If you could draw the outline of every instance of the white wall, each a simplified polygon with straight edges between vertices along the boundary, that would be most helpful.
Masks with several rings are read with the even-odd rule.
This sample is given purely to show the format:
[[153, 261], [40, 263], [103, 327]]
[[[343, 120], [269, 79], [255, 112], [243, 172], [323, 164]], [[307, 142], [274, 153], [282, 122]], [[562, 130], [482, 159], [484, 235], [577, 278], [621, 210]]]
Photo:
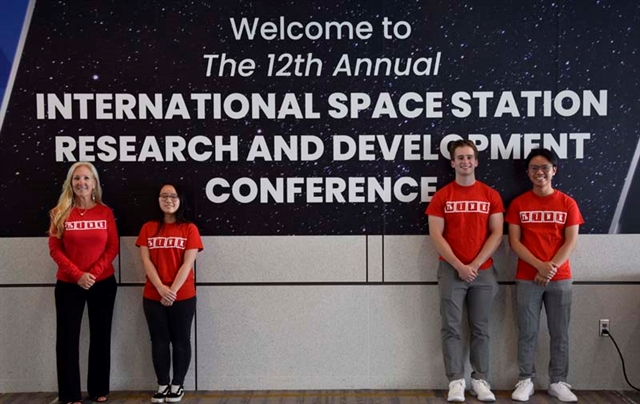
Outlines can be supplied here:
[[[194, 355], [186, 388], [204, 390], [250, 389], [370, 389], [446, 388], [440, 347], [438, 300], [435, 271], [437, 256], [427, 236], [254, 236], [250, 237], [204, 237], [205, 250], [199, 254], [197, 264], [198, 306], [193, 336]], [[628, 375], [640, 375], [640, 249], [640, 235], [582, 235], [573, 257], [575, 286], [571, 329], [572, 343], [569, 381], [576, 389], [629, 389], [624, 380], [619, 358], [611, 339], [598, 337], [598, 319], [611, 319], [611, 331], [624, 354]], [[55, 391], [55, 312], [53, 295], [56, 267], [48, 255], [46, 238], [0, 238], [0, 392]], [[118, 291], [112, 343], [112, 390], [154, 389], [155, 381], [150, 358], [150, 345], [141, 303], [143, 274], [132, 236], [121, 238], [121, 253], [116, 262], [117, 278], [122, 284]], [[492, 367], [490, 382], [498, 389], [511, 389], [517, 377], [513, 278], [516, 260], [504, 243], [495, 257], [501, 283], [492, 318]], [[548, 337], [542, 321], [537, 366], [541, 388], [547, 385]], [[85, 323], [82, 339], [82, 369], [86, 369], [87, 332]]]

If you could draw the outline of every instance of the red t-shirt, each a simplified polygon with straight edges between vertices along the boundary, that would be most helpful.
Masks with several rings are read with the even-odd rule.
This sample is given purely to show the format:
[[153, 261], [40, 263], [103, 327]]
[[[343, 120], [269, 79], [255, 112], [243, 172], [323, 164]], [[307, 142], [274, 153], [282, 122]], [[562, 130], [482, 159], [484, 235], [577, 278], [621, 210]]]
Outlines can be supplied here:
[[[509, 208], [505, 219], [508, 223], [520, 226], [521, 230], [521, 242], [534, 256], [545, 262], [550, 261], [565, 242], [565, 229], [570, 226], [583, 224], [584, 222], [575, 200], [558, 190], [554, 190], [553, 194], [543, 197], [536, 195], [533, 191], [529, 191], [514, 199]], [[534, 280], [537, 270], [531, 265], [518, 258], [516, 279], [527, 280]], [[552, 281], [571, 279], [571, 271], [569, 259], [559, 267]]]
[[103, 280], [114, 274], [113, 261], [118, 254], [119, 246], [117, 228], [112, 210], [103, 204], [98, 204], [92, 208], [87, 210], [81, 216], [79, 210], [75, 208], [71, 209], [69, 216], [65, 222], [65, 229], [60, 239], [53, 236], [49, 236], [49, 247], [51, 256], [58, 266], [57, 279], [69, 283], [76, 283], [85, 272], [89, 272], [95, 276], [97, 281]]
[[[176, 224], [172, 223], [165, 223], [160, 232], [156, 234], [160, 223], [156, 221], [151, 221], [144, 224], [136, 242], [136, 246], [146, 246], [149, 250], [150, 258], [156, 269], [161, 280], [164, 285], [170, 286], [174, 281], [179, 269], [183, 265], [185, 251], [192, 249], [203, 250], [203, 244], [197, 227], [191, 223]], [[177, 301], [191, 298], [196, 295], [193, 269], [191, 269], [185, 282], [177, 293]], [[147, 277], [143, 297], [153, 300], [160, 301], [161, 297], [157, 290]]]
[[[482, 182], [476, 181], [472, 186], [463, 186], [453, 181], [435, 193], [425, 212], [428, 215], [444, 218], [445, 224], [443, 236], [458, 259], [465, 264], [471, 263], [479, 253], [490, 235], [489, 222], [489, 217], [494, 214], [504, 212], [504, 207], [499, 193]], [[489, 258], [479, 269], [489, 268], [493, 263], [493, 259]], [[440, 255], [439, 260], [445, 260]]]

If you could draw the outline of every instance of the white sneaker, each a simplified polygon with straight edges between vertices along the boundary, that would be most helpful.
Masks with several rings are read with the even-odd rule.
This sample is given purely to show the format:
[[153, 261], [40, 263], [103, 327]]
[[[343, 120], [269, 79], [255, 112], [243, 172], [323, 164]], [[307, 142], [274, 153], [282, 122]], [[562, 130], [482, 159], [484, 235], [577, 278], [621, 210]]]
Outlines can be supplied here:
[[464, 402], [465, 398], [464, 393], [466, 385], [465, 383], [465, 379], [457, 379], [459, 380], [454, 380], [449, 383], [449, 388], [447, 400], [449, 402]]
[[516, 388], [512, 394], [511, 399], [517, 401], [528, 401], [530, 397], [534, 394], [534, 386], [530, 378], [526, 378], [528, 379], [521, 380], [516, 384]]
[[561, 381], [561, 382], [550, 384], [548, 391], [549, 395], [553, 396], [564, 402], [577, 402], [578, 400], [577, 396], [571, 391], [571, 385]]
[[471, 388], [470, 392], [477, 397], [478, 401], [488, 402], [492, 402], [496, 400], [495, 395], [491, 392], [489, 384], [484, 380], [478, 380], [471, 378]]

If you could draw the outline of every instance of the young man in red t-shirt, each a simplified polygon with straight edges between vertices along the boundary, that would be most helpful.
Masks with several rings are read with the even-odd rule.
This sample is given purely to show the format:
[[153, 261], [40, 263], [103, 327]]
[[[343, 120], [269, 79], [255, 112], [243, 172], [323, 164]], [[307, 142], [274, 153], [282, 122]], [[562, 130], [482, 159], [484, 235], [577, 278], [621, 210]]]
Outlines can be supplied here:
[[569, 256], [576, 246], [580, 225], [584, 223], [576, 202], [569, 196], [553, 188], [552, 180], [557, 171], [558, 158], [552, 151], [545, 149], [533, 149], [526, 159], [527, 172], [534, 188], [516, 198], [509, 207], [506, 220], [509, 224], [509, 239], [511, 247], [519, 258], [516, 276], [517, 311], [519, 333], [518, 350], [519, 379], [511, 399], [518, 401], [528, 401], [535, 389], [532, 380], [535, 376], [535, 353], [541, 308], [544, 303], [550, 336], [549, 394], [564, 402], [576, 402], [577, 398], [566, 382], [568, 371], [568, 333], [572, 295], [572, 283]]
[[471, 334], [470, 339], [470, 360], [473, 371], [471, 377], [471, 391], [480, 401], [496, 401], [487, 381], [489, 362], [489, 319], [492, 305], [498, 286], [492, 256], [502, 240], [504, 207], [500, 195], [487, 185], [475, 179], [475, 169], [478, 165], [478, 151], [474, 143], [468, 140], [457, 140], [450, 144], [451, 164], [455, 171], [455, 180], [435, 193], [426, 211], [429, 223], [429, 233], [439, 254], [438, 280], [442, 325], [441, 332], [443, 355], [446, 374], [449, 381], [448, 402], [463, 402], [465, 398], [464, 353], [461, 334], [463, 309], [466, 301]]

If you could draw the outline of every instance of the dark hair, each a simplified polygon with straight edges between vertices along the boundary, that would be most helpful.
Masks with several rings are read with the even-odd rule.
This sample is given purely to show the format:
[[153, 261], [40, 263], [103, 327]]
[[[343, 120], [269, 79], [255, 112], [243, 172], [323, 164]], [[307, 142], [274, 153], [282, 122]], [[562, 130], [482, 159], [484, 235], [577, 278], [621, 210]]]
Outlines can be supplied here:
[[539, 156], [543, 157], [551, 163], [553, 167], [557, 167], [559, 159], [556, 153], [551, 150], [543, 148], [537, 148], [532, 150], [526, 158], [525, 162], [526, 164], [526, 168], [528, 169], [530, 162], [534, 157]]
[[155, 200], [155, 206], [152, 220], [158, 222], [159, 224], [156, 235], [160, 232], [164, 225], [164, 213], [160, 207], [158, 200], [159, 194], [163, 187], [167, 186], [171, 186], [175, 189], [177, 194], [180, 201], [180, 204], [178, 208], [175, 213], [176, 224], [190, 223], [190, 221], [186, 219], [184, 215], [186, 207], [186, 198], [184, 190], [181, 186], [173, 183], [163, 183], [158, 189], [158, 196]]
[[478, 158], [478, 151], [477, 147], [474, 142], [470, 140], [459, 139], [454, 141], [449, 144], [448, 148], [450, 155], [450, 160], [454, 161], [455, 150], [458, 148], [467, 146], [472, 148], [474, 152], [474, 156], [477, 160]]

